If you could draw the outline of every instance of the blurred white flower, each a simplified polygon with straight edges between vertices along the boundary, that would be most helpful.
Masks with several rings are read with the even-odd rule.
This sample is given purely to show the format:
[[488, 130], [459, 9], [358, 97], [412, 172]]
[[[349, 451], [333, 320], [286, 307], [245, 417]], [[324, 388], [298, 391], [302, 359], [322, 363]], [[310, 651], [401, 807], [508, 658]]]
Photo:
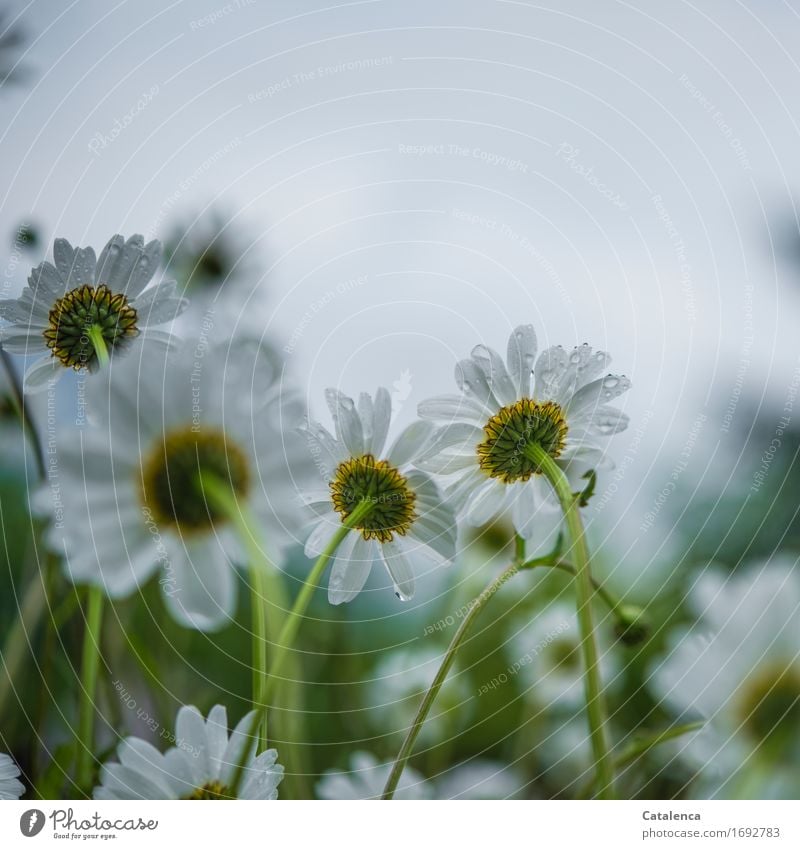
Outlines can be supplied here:
[[0, 300], [0, 316], [11, 323], [0, 330], [0, 342], [8, 352], [25, 355], [47, 354], [27, 369], [24, 382], [26, 391], [40, 391], [67, 369], [96, 371], [99, 363], [90, 335], [92, 327], [100, 333], [111, 356], [123, 352], [144, 330], [150, 343], [169, 341], [169, 335], [149, 328], [170, 321], [182, 312], [188, 303], [179, 296], [174, 281], [162, 281], [159, 285], [148, 286], [159, 265], [161, 246], [157, 240], [144, 245], [143, 236], [135, 235], [126, 241], [121, 235], [114, 235], [97, 258], [92, 248], [74, 248], [63, 238], [54, 242], [54, 263], [43, 262], [33, 269], [19, 299]]
[[702, 732], [684, 740], [683, 752], [701, 772], [700, 793], [704, 796], [747, 798], [783, 797], [795, 799], [800, 792], [800, 577], [794, 557], [778, 556], [768, 562], [754, 564], [731, 575], [712, 567], [699, 577], [689, 593], [689, 602], [699, 621], [698, 626], [673, 633], [670, 654], [653, 670], [652, 683], [656, 693], [683, 718], [702, 717], [710, 721]]
[[333, 389], [326, 391], [326, 397], [336, 428], [335, 438], [320, 424], [310, 420], [305, 428], [310, 450], [325, 485], [306, 493], [306, 501], [317, 516], [311, 527], [305, 550], [308, 557], [319, 556], [354, 508], [366, 500], [372, 508], [338, 547], [331, 574], [328, 596], [332, 604], [353, 600], [363, 588], [374, 562], [380, 558], [387, 569], [399, 598], [406, 600], [414, 596], [415, 568], [418, 564], [440, 564], [452, 561], [455, 555], [456, 526], [452, 510], [443, 500], [436, 485], [428, 475], [411, 467], [433, 430], [431, 423], [415, 422], [403, 431], [389, 449], [385, 449], [391, 418], [391, 399], [387, 389], [379, 388], [374, 398], [362, 392], [357, 407], [352, 399]]
[[[579, 710], [584, 703], [584, 671], [581, 653], [581, 634], [574, 605], [566, 601], [554, 601], [533, 617], [511, 640], [509, 654], [514, 656], [504, 675], [519, 674], [527, 689], [526, 697], [534, 700], [543, 710], [563, 709], [569, 711]], [[604, 648], [601, 640], [599, 660], [602, 678], [607, 687], [613, 684], [618, 667], [615, 655]]]
[[445, 495], [471, 525], [481, 526], [510, 508], [515, 529], [522, 537], [531, 538], [534, 532], [534, 516], [539, 506], [559, 507], [551, 487], [527, 452], [534, 443], [540, 445], [565, 472], [577, 491], [587, 486], [583, 474], [606, 463], [600, 440], [627, 428], [628, 416], [608, 403], [630, 388], [627, 377], [610, 374], [600, 377], [610, 363], [610, 355], [584, 344], [568, 352], [558, 345], [545, 350], [537, 357], [537, 339], [532, 325], [517, 326], [509, 338], [506, 361], [494, 350], [482, 344], [475, 347], [469, 357], [456, 365], [456, 381], [462, 394], [435, 396], [419, 404], [419, 415], [442, 425], [415, 465], [428, 472], [455, 476]]
[[25, 791], [25, 787], [18, 779], [20, 771], [16, 764], [9, 755], [0, 753], [0, 800], [16, 800], [20, 798]]
[[[392, 651], [375, 669], [367, 690], [368, 716], [376, 733], [399, 735], [401, 739], [407, 734], [422, 698], [433, 680], [443, 659], [443, 650], [428, 648]], [[457, 722], [463, 722], [472, 693], [466, 678], [453, 669], [443, 685], [421, 731], [418, 739], [423, 746], [435, 741], [443, 742], [455, 733], [451, 727]]]
[[[391, 763], [380, 764], [372, 754], [365, 752], [354, 752], [350, 759], [350, 771], [332, 770], [327, 771], [316, 785], [318, 798], [328, 800], [369, 800], [380, 799], [391, 769]], [[432, 797], [432, 785], [428, 782], [412, 768], [406, 766], [393, 799], [410, 800], [428, 799]]]
[[454, 767], [436, 780], [436, 799], [500, 800], [524, 797], [525, 786], [526, 782], [520, 770], [515, 767], [495, 761], [478, 759]]
[[[162, 754], [151, 744], [139, 738], [128, 737], [117, 748], [118, 763], [106, 763], [101, 770], [101, 784], [94, 789], [94, 798], [100, 800], [142, 799], [161, 800], [181, 799], [200, 800], [243, 799], [248, 800], [274, 800], [278, 798], [278, 786], [283, 778], [284, 768], [277, 763], [277, 750], [271, 749], [255, 756], [256, 740], [248, 736], [253, 716], [252, 712], [244, 716], [229, 737], [226, 708], [216, 704], [205, 721], [195, 706], [184, 706], [179, 710], [176, 722], [175, 746]], [[232, 787], [237, 767], [244, 757], [245, 763], [238, 795], [232, 796]]]
[[248, 340], [235, 340], [227, 345], [196, 346], [187, 343], [173, 353], [146, 349], [111, 366], [87, 387], [87, 399], [97, 422], [78, 436], [71, 432], [57, 453], [57, 487], [48, 484], [37, 498], [37, 506], [55, 513], [47, 538], [51, 548], [64, 554], [65, 567], [72, 581], [99, 584], [111, 597], [124, 597], [140, 588], [158, 568], [166, 602], [175, 619], [185, 625], [207, 631], [225, 624], [235, 610], [236, 580], [231, 563], [246, 564], [240, 538], [227, 513], [200, 487], [199, 474], [215, 478], [258, 523], [270, 556], [302, 526], [294, 483], [313, 471], [303, 439], [295, 432], [305, 413], [298, 395], [279, 383], [280, 361], [268, 347]]

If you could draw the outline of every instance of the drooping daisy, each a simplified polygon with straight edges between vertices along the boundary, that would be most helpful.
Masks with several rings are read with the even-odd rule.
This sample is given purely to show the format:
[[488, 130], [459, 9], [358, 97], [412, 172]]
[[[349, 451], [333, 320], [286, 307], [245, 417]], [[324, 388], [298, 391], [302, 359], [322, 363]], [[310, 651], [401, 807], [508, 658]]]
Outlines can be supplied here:
[[[371, 800], [380, 799], [392, 767], [390, 763], [381, 764], [370, 752], [354, 752], [350, 759], [350, 771], [334, 770], [327, 771], [318, 783], [316, 788], [318, 798], [328, 800]], [[433, 791], [432, 783], [428, 782], [412, 768], [406, 767], [400, 779], [394, 798], [400, 800], [432, 799]]]
[[379, 388], [374, 397], [361, 393], [357, 406], [352, 399], [333, 389], [326, 391], [326, 397], [335, 425], [336, 437], [315, 421], [309, 421], [304, 429], [314, 461], [325, 485], [307, 493], [305, 499], [316, 515], [305, 549], [307, 557], [319, 557], [337, 531], [357, 506], [367, 503], [370, 509], [340, 545], [331, 572], [328, 597], [332, 604], [351, 601], [363, 588], [374, 562], [380, 558], [387, 569], [399, 598], [406, 601], [414, 595], [416, 563], [447, 563], [455, 556], [456, 526], [452, 510], [443, 500], [436, 485], [428, 475], [412, 467], [434, 429], [429, 422], [416, 422], [404, 430], [387, 451], [385, 447], [391, 419], [391, 399], [387, 389]]
[[313, 472], [304, 441], [296, 432], [305, 412], [298, 396], [278, 381], [280, 362], [265, 345], [236, 339], [230, 345], [185, 343], [173, 352], [142, 348], [139, 354], [116, 362], [87, 387], [87, 402], [97, 421], [82, 434], [68, 433], [57, 451], [57, 487], [47, 485], [36, 503], [56, 514], [47, 536], [50, 546], [64, 555], [65, 568], [72, 580], [100, 585], [112, 597], [125, 597], [140, 588], [157, 569], [168, 608], [180, 623], [206, 631], [224, 625], [235, 609], [236, 579], [231, 565], [248, 565], [229, 512], [207, 495], [199, 477], [215, 481], [252, 516], [273, 560], [278, 545], [290, 539], [301, 525], [294, 482]]
[[702, 732], [675, 743], [702, 773], [697, 788], [700, 797], [741, 798], [797, 798], [800, 793], [800, 581], [796, 559], [783, 555], [765, 563], [754, 564], [731, 576], [712, 567], [699, 577], [690, 592], [689, 601], [699, 620], [698, 626], [675, 633], [670, 654], [654, 671], [652, 681], [656, 693], [682, 718], [709, 720]]
[[136, 235], [127, 240], [116, 234], [109, 241], [97, 259], [92, 248], [74, 248], [63, 238], [54, 242], [54, 262], [43, 262], [33, 269], [20, 298], [0, 301], [0, 316], [11, 323], [0, 331], [0, 342], [8, 352], [26, 355], [46, 354], [29, 368], [25, 376], [25, 391], [39, 391], [63, 374], [65, 369], [96, 371], [99, 363], [92, 334], [100, 334], [111, 357], [123, 351], [145, 330], [150, 341], [168, 342], [169, 335], [149, 328], [171, 321], [186, 308], [187, 301], [179, 296], [174, 281], [163, 281], [157, 285], [149, 286], [160, 262], [161, 246], [158, 240], [145, 244], [142, 236]]
[[[195, 706], [184, 706], [179, 710], [176, 721], [175, 746], [162, 753], [151, 744], [137, 737], [126, 738], [117, 748], [118, 763], [106, 763], [100, 771], [101, 784], [93, 790], [96, 800], [121, 800], [138, 799], [161, 800], [223, 800], [227, 799], [274, 800], [278, 798], [278, 786], [283, 778], [284, 768], [277, 763], [277, 751], [271, 748], [256, 756], [256, 740], [248, 735], [252, 722], [253, 712], [244, 716], [229, 737], [226, 708], [216, 704], [205, 720]], [[245, 762], [238, 793], [232, 794], [237, 768], [244, 756]]]
[[0, 800], [16, 800], [20, 798], [25, 791], [25, 787], [18, 779], [20, 774], [20, 770], [10, 756], [6, 754], [0, 754]]
[[569, 352], [558, 346], [548, 348], [537, 357], [537, 339], [532, 325], [517, 326], [509, 338], [506, 360], [486, 345], [476, 346], [469, 357], [456, 365], [456, 382], [462, 394], [436, 396], [419, 404], [419, 416], [442, 425], [416, 465], [423, 470], [455, 477], [445, 494], [470, 525], [480, 526], [510, 508], [517, 533], [526, 538], [533, 536], [535, 512], [540, 505], [558, 507], [558, 503], [536, 460], [530, 456], [531, 446], [537, 444], [564, 470], [577, 491], [587, 486], [581, 475], [605, 463], [601, 440], [628, 427], [628, 416], [608, 403], [631, 387], [627, 377], [605, 373], [610, 361], [609, 355], [584, 344]]

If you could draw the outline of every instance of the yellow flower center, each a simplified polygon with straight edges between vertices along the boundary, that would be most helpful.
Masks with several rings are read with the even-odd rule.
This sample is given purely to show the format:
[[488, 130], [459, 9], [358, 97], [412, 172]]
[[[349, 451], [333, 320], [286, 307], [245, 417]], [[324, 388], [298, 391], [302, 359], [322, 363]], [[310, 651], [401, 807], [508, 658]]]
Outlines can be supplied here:
[[212, 499], [206, 497], [199, 483], [200, 474], [229, 485], [235, 496], [246, 496], [250, 485], [250, 471], [246, 454], [220, 430], [195, 431], [189, 426], [167, 433], [163, 441], [158, 443], [144, 460], [142, 471], [142, 496], [144, 505], [152, 511], [154, 520], [161, 525], [179, 528], [182, 533], [204, 531], [226, 520], [227, 516]]
[[741, 722], [751, 738], [758, 744], [765, 745], [779, 754], [786, 744], [795, 741], [800, 723], [800, 668], [796, 664], [786, 667], [776, 667], [759, 670], [757, 674], [746, 681], [739, 695], [738, 707]]
[[97, 358], [94, 345], [89, 337], [89, 330], [94, 327], [98, 329], [109, 351], [138, 335], [136, 310], [130, 306], [125, 295], [121, 293], [114, 294], [105, 284], [96, 287], [85, 285], [72, 290], [56, 300], [49, 314], [49, 324], [43, 334], [46, 344], [65, 367], [71, 367], [77, 370], [90, 367]]
[[356, 526], [365, 540], [376, 539], [383, 543], [393, 540], [393, 534], [406, 535], [414, 520], [416, 496], [403, 475], [386, 460], [376, 461], [372, 455], [367, 454], [344, 462], [337, 467], [334, 478], [329, 484], [334, 508], [344, 521], [360, 503], [367, 502], [370, 506], [369, 511]]
[[561, 406], [552, 401], [540, 402], [525, 398], [503, 408], [490, 418], [484, 427], [485, 439], [477, 447], [480, 468], [490, 477], [498, 479], [505, 483], [529, 480], [532, 475], [541, 473], [539, 466], [529, 455], [529, 448], [536, 443], [555, 460], [564, 449], [568, 429]]
[[234, 798], [227, 787], [217, 780], [213, 780], [196, 789], [187, 796], [181, 797], [185, 800], [229, 800]]

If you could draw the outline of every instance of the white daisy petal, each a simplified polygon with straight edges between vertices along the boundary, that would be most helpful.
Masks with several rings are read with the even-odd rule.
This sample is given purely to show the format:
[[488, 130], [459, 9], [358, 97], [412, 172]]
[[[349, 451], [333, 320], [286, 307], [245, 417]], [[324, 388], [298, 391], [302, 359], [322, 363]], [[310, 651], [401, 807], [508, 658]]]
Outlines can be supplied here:
[[64, 368], [61, 363], [57, 358], [51, 356], [47, 356], [33, 363], [25, 373], [23, 384], [25, 393], [35, 393], [43, 391], [48, 388], [52, 381], [58, 380], [62, 376]]
[[476, 400], [462, 394], [451, 394], [432, 397], [421, 402], [418, 406], [418, 414], [421, 418], [439, 420], [447, 422], [454, 422], [460, 420], [466, 420], [475, 424], [483, 424], [490, 417], [491, 413], [487, 407]]
[[364, 445], [364, 451], [367, 453], [373, 453], [372, 448], [372, 442], [374, 422], [374, 414], [372, 397], [367, 393], [363, 392], [359, 394], [358, 407], [358, 414], [362, 424]]
[[178, 295], [176, 281], [162, 281], [159, 285], [148, 288], [131, 302], [132, 307], [136, 309], [139, 328], [154, 324], [162, 324], [173, 320], [183, 312], [188, 305], [188, 300]]
[[610, 401], [626, 392], [631, 387], [631, 382], [627, 377], [620, 375], [608, 375], [600, 379], [590, 382], [577, 391], [572, 398], [566, 408], [567, 415], [573, 417], [580, 415], [593, 415], [600, 406], [604, 406]]
[[389, 574], [392, 579], [396, 593], [401, 600], [406, 601], [413, 597], [415, 588], [415, 579], [411, 563], [402, 543], [395, 539], [382, 545], [380, 549], [383, 560]]
[[543, 351], [537, 359], [534, 370], [535, 383], [534, 396], [539, 401], [558, 400], [562, 382], [570, 367], [569, 357], [562, 346], [553, 346]]
[[30, 355], [47, 349], [40, 328], [23, 327], [11, 325], [0, 329], [0, 345], [11, 354]]
[[507, 350], [507, 361], [510, 378], [517, 390], [517, 398], [530, 397], [530, 381], [538, 348], [536, 334], [532, 325], [519, 325], [512, 333], [509, 338]]
[[2, 753], [0, 756], [0, 800], [15, 800], [20, 798], [25, 792], [25, 786], [17, 779], [21, 772], [9, 755]]
[[227, 711], [223, 705], [215, 705], [209, 713], [206, 722], [206, 736], [208, 748], [208, 756], [210, 775], [215, 778], [219, 778], [228, 741], [228, 728]]
[[465, 511], [466, 520], [473, 526], [483, 525], [495, 517], [503, 510], [507, 493], [507, 486], [495, 480], [489, 480], [482, 486], [472, 493], [466, 504]]
[[430, 439], [436, 430], [434, 422], [418, 420], [407, 426], [398, 436], [387, 452], [387, 460], [397, 467], [401, 468], [411, 463], [424, 452]]
[[235, 609], [236, 587], [233, 568], [213, 536], [209, 534], [194, 539], [186, 538], [182, 543], [172, 547], [169, 570], [162, 581], [162, 587], [167, 606], [178, 621], [189, 627], [205, 631], [213, 631], [229, 623]]
[[422, 459], [431, 457], [442, 451], [447, 450], [453, 453], [475, 453], [477, 446], [484, 440], [484, 431], [476, 425], [460, 422], [441, 426], [437, 429], [421, 454]]
[[54, 265], [46, 261], [41, 263], [32, 270], [28, 278], [28, 284], [33, 291], [41, 294], [46, 297], [55, 298], [61, 297], [66, 292], [66, 282], [58, 272]]
[[328, 586], [328, 599], [331, 604], [337, 605], [351, 601], [362, 590], [371, 570], [372, 560], [369, 551], [359, 546], [359, 557], [354, 556], [357, 540], [362, 539], [356, 531], [348, 534], [340, 545], [335, 558]]
[[458, 362], [455, 369], [455, 378], [458, 386], [464, 394], [495, 410], [502, 406], [495, 396], [483, 370], [473, 359], [465, 359]]
[[518, 398], [519, 384], [513, 383], [502, 358], [497, 352], [485, 345], [477, 345], [471, 353], [472, 358], [482, 370], [491, 389], [500, 404], [505, 405], [511, 404]]
[[386, 388], [380, 387], [376, 392], [373, 409], [373, 427], [371, 453], [378, 458], [383, 452], [391, 423], [392, 407], [391, 396]]
[[325, 394], [335, 422], [337, 437], [345, 446], [350, 456], [356, 457], [364, 454], [364, 435], [362, 422], [352, 399], [335, 389], [328, 389]]
[[536, 527], [535, 516], [536, 506], [534, 486], [529, 482], [514, 484], [510, 496], [512, 511], [512, 519], [515, 530], [523, 539], [530, 540], [535, 534]]
[[330, 508], [326, 513], [321, 516], [315, 523], [311, 532], [305, 544], [304, 552], [306, 557], [310, 559], [315, 559], [321, 555], [325, 550], [335, 534], [341, 528], [341, 517]]

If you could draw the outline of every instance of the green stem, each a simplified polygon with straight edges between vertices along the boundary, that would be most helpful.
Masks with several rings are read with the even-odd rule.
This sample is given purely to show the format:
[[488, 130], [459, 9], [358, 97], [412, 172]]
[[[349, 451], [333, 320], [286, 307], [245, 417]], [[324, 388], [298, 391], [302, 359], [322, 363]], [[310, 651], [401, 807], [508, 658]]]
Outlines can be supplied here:
[[270, 596], [267, 585], [275, 573], [271, 564], [258, 540], [255, 521], [248, 514], [245, 507], [236, 497], [230, 486], [218, 478], [201, 472], [198, 477], [201, 492], [216, 508], [223, 512], [235, 527], [247, 554], [250, 573], [253, 642], [252, 649], [253, 658], [252, 699], [253, 707], [260, 712], [260, 727], [258, 731], [258, 750], [267, 745], [268, 735], [268, 724], [267, 703], [265, 694], [267, 674], [268, 615], [266, 609], [266, 601]]
[[[615, 771], [621, 772], [652, 749], [664, 743], [678, 738], [686, 734], [700, 729], [705, 725], [705, 721], [697, 721], [673, 727], [633, 742], [614, 761]], [[578, 794], [578, 798], [583, 799], [588, 798], [592, 789], [592, 782]]]
[[86, 622], [82, 652], [81, 697], [79, 711], [78, 748], [76, 777], [79, 788], [90, 792], [93, 778], [93, 766], [95, 761], [94, 738], [95, 697], [100, 658], [100, 637], [104, 600], [104, 595], [101, 587], [90, 586], [88, 592]]
[[[542, 566], [556, 569], [564, 572], [576, 578], [576, 569], [570, 564], [561, 560], [552, 561], [547, 558], [538, 558], [527, 562], [520, 568], [525, 569], [529, 569]], [[622, 603], [617, 599], [598, 581], [592, 577], [592, 584], [593, 588], [601, 599], [612, 613], [616, 613]]]
[[110, 360], [108, 349], [103, 334], [102, 329], [98, 324], [93, 324], [86, 331], [88, 337], [92, 344], [95, 353], [100, 364], [101, 368], [105, 368], [108, 364]]
[[4, 349], [0, 348], [0, 358], [7, 373], [12, 393], [14, 405], [22, 427], [30, 440], [34, 450], [38, 474], [44, 483], [47, 476], [44, 451], [38, 431], [28, 415], [23, 389], [18, 375], [13, 365], [12, 358]]
[[[494, 595], [520, 568], [520, 563], [515, 561], [487, 586], [474, 600], [451, 641], [446, 653], [433, 681], [425, 694], [410, 728], [395, 760], [383, 791], [382, 799], [388, 800], [392, 799], [405, 767], [411, 755], [415, 743], [430, 710], [455, 660], [457, 653], [470, 630], [475, 620], [486, 604]], [[517, 554], [524, 558], [524, 541], [521, 549], [518, 537], [517, 546]]]
[[588, 720], [595, 768], [596, 782], [599, 798], [613, 798], [614, 770], [607, 737], [607, 716], [598, 660], [591, 603], [594, 590], [590, 569], [590, 557], [577, 500], [563, 471], [537, 442], [526, 448], [527, 455], [536, 463], [553, 488], [560, 502], [572, 543], [573, 558], [575, 565], [575, 578], [578, 620], [581, 633], [581, 648], [585, 667], [584, 684]]
[[[284, 623], [277, 641], [276, 649], [265, 687], [263, 704], [255, 706], [255, 711], [248, 737], [254, 736], [261, 718], [271, 701], [279, 681], [279, 677], [302, 621], [327, 565], [346, 536], [372, 509], [372, 502], [364, 501], [356, 507], [338, 529], [313, 566]], [[240, 761], [236, 767], [231, 784], [231, 796], [236, 798], [243, 775], [249, 747], [245, 746]]]
[[32, 579], [20, 603], [19, 615], [11, 628], [0, 656], [5, 673], [0, 680], [0, 716], [2, 716], [23, 660], [30, 655], [34, 633], [46, 605], [46, 595], [43, 575], [37, 574]]
[[318, 558], [299, 594], [284, 624], [267, 681], [266, 696], [268, 703], [300, 626], [303, 618], [328, 562], [350, 530], [356, 526], [372, 509], [373, 503], [365, 500], [355, 508], [337, 530], [326, 548]]

